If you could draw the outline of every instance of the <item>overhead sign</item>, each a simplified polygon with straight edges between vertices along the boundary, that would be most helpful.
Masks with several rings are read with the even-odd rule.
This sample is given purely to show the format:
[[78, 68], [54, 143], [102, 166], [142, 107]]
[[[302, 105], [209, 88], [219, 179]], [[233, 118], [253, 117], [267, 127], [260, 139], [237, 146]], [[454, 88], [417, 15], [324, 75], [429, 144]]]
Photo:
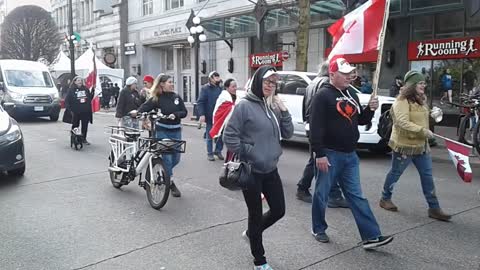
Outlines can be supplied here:
[[180, 21], [175, 23], [163, 24], [158, 26], [142, 29], [141, 36], [143, 40], [155, 39], [159, 39], [159, 38], [167, 40], [170, 39], [174, 39], [182, 37], [189, 34], [189, 32], [185, 25], [184, 21]]
[[250, 67], [253, 68], [257, 68], [264, 65], [270, 65], [276, 67], [282, 67], [285, 60], [287, 60], [283, 57], [286, 56], [285, 52], [268, 52], [270, 53], [265, 53], [251, 54], [249, 58]]
[[423, 60], [451, 59], [474, 58], [480, 58], [480, 37], [466, 37], [464, 38], [458, 38], [434, 40], [410, 42], [408, 46], [408, 59], [412, 61]]
[[125, 55], [132, 55], [136, 54], [136, 48], [135, 43], [126, 43], [124, 44], [125, 48]]

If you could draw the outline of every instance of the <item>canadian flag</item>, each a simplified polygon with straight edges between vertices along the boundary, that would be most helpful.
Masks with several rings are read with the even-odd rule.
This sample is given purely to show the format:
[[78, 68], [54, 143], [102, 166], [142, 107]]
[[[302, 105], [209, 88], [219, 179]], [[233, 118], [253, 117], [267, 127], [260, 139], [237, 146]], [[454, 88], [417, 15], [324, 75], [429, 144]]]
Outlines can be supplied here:
[[87, 89], [92, 90], [93, 87], [94, 89], [94, 96], [92, 100], [91, 107], [92, 105], [92, 112], [96, 112], [100, 110], [100, 102], [99, 95], [102, 91], [99, 78], [98, 75], [96, 65], [96, 58], [95, 53], [93, 50], [93, 55], [92, 64], [89, 69], [85, 82]]
[[469, 155], [471, 151], [471, 147], [449, 139], [444, 137], [442, 137], [445, 141], [446, 146], [449, 153], [449, 155], [453, 162], [459, 175], [464, 182], [471, 182], [473, 177], [471, 167], [469, 161]]
[[333, 36], [333, 48], [328, 57], [329, 60], [336, 55], [361, 54], [374, 50], [378, 50], [381, 32], [386, 12], [388, 12], [386, 9], [390, 0], [369, 0], [359, 7], [341, 18], [328, 28], [328, 32]]

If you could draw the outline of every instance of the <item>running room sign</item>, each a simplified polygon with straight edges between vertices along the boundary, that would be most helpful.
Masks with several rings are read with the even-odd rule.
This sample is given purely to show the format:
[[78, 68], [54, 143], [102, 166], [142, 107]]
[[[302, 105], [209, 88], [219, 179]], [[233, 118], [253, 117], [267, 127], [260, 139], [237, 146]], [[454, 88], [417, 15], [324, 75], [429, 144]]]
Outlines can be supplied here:
[[425, 60], [450, 59], [475, 58], [480, 58], [480, 37], [466, 37], [464, 38], [458, 38], [446, 39], [423, 41], [410, 42], [408, 46], [408, 58], [410, 61]]
[[270, 65], [276, 67], [282, 67], [284, 61], [288, 60], [289, 56], [288, 52], [286, 51], [281, 51], [279, 52], [273, 52], [265, 53], [251, 54], [249, 58], [249, 63], [251, 68], [257, 68], [264, 65]]

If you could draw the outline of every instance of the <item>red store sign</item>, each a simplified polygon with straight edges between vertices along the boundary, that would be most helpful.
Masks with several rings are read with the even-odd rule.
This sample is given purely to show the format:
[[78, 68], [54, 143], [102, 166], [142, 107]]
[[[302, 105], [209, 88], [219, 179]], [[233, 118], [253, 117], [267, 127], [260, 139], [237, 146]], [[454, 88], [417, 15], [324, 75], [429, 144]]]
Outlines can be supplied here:
[[283, 62], [287, 60], [289, 56], [288, 52], [284, 51], [279, 52], [261, 53], [255, 54], [251, 54], [249, 57], [249, 64], [251, 68], [257, 68], [264, 65], [270, 65], [276, 67], [281, 67], [283, 66]]
[[410, 42], [408, 46], [408, 59], [411, 61], [426, 60], [449, 59], [476, 58], [480, 58], [480, 37], [466, 37], [464, 38], [458, 38], [434, 40], [424, 41]]

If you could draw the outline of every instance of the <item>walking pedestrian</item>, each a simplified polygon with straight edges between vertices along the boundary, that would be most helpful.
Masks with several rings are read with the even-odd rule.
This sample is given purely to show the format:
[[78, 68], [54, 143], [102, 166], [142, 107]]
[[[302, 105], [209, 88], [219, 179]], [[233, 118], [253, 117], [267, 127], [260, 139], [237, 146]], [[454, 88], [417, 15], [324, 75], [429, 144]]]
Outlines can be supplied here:
[[140, 96], [137, 90], [137, 79], [133, 77], [129, 77], [126, 81], [126, 85], [124, 89], [120, 93], [118, 103], [116, 109], [116, 113], [115, 117], [118, 118], [120, 125], [132, 128], [139, 128], [138, 120], [131, 117], [130, 112], [134, 110], [137, 110], [144, 101]]
[[360, 183], [359, 160], [355, 150], [359, 136], [358, 125], [365, 125], [370, 123], [375, 111], [378, 107], [378, 98], [372, 96], [367, 106], [363, 110], [355, 92], [348, 89], [355, 68], [342, 58], [332, 58], [329, 67], [330, 81], [322, 86], [317, 95], [313, 98], [311, 110], [310, 125], [310, 132], [312, 148], [315, 154], [316, 172], [316, 183], [312, 206], [312, 232], [315, 240], [325, 243], [330, 241], [326, 231], [328, 226], [325, 219], [325, 211], [329, 192], [334, 180], [338, 182], [348, 202], [358, 228], [365, 249], [372, 249], [389, 243], [393, 240], [393, 236], [382, 236], [379, 226], [371, 210], [367, 199], [363, 196]]
[[[307, 137], [310, 137], [309, 125], [309, 121], [311, 109], [311, 105], [313, 98], [324, 83], [329, 81], [329, 70], [328, 72], [329, 64], [327, 60], [320, 65], [318, 76], [308, 85], [304, 96], [304, 100], [302, 110]], [[297, 185], [297, 191], [296, 195], [297, 199], [301, 200], [308, 203], [312, 203], [312, 197], [309, 190], [311, 186], [315, 171], [315, 163], [311, 147], [311, 144], [309, 147], [310, 157], [305, 167], [301, 178]], [[348, 203], [343, 197], [340, 187], [337, 181], [335, 181], [332, 186], [329, 194], [328, 207], [331, 208], [348, 208]]]
[[[225, 89], [221, 93], [217, 99], [213, 115], [213, 125], [211, 129], [209, 135], [213, 138], [214, 142], [221, 139], [224, 129], [230, 118], [233, 112], [237, 99], [236, 90], [237, 92], [237, 82], [233, 79], [227, 79], [223, 85]], [[233, 153], [227, 149], [226, 161], [231, 160]]]
[[444, 92], [444, 94], [440, 101], [443, 105], [445, 99], [448, 97], [449, 102], [452, 103], [453, 81], [452, 75], [450, 73], [450, 69], [446, 69], [444, 72], [444, 73], [441, 78], [441, 85]]
[[209, 133], [212, 127], [213, 123], [213, 113], [216, 103], [216, 101], [220, 94], [222, 90], [220, 86], [221, 80], [219, 73], [213, 70], [208, 76], [209, 80], [208, 84], [204, 85], [201, 90], [200, 96], [197, 102], [198, 112], [200, 125], [202, 123], [206, 123], [206, 131], [207, 159], [210, 161], [215, 161], [215, 156], [220, 160], [225, 160], [222, 154], [223, 144], [221, 137], [215, 144], [215, 148], [213, 148], [213, 140]]
[[473, 88], [477, 85], [477, 81], [478, 82], [476, 73], [473, 70], [473, 66], [469, 65], [468, 70], [464, 73], [463, 78], [464, 78], [464, 82], [463, 84], [468, 94], [472, 94], [473, 92]]
[[116, 107], [118, 103], [118, 99], [120, 91], [120, 89], [117, 83], [115, 83], [113, 88], [113, 92], [112, 90], [114, 96], [115, 102], [115, 107]]
[[[248, 210], [248, 230], [243, 232], [243, 237], [249, 241], [251, 252], [254, 258], [254, 270], [269, 270], [273, 269], [267, 264], [262, 240], [262, 236], [264, 231], [284, 216], [285, 212], [285, 199], [281, 180], [277, 168], [277, 164], [282, 152], [280, 141], [281, 137], [287, 139], [293, 135], [293, 125], [291, 116], [283, 102], [275, 93], [276, 86], [278, 79], [275, 68], [268, 66], [261, 66], [252, 77], [252, 86], [245, 99], [237, 104], [222, 136], [228, 149], [250, 163], [252, 167], [251, 183], [243, 193]], [[270, 209], [263, 215], [261, 193], [263, 193]]]
[[[187, 110], [181, 97], [174, 92], [174, 84], [171, 76], [163, 74], [159, 74], [152, 85], [151, 97], [148, 101], [141, 105], [138, 111], [141, 112], [149, 112], [156, 109], [169, 118], [165, 119], [160, 118], [156, 123], [155, 128], [156, 132], [155, 137], [158, 139], [169, 139], [182, 140], [182, 131], [181, 120], [187, 116]], [[174, 153], [172, 154], [164, 154], [162, 157], [165, 167], [171, 179], [171, 184], [170, 186], [173, 197], [181, 197], [181, 192], [172, 180], [173, 173], [173, 169], [180, 161], [180, 153]]]
[[400, 90], [400, 89], [403, 85], [402, 81], [402, 77], [399, 75], [397, 76], [396, 76], [394, 81], [391, 86], [390, 89], [389, 93], [390, 97], [395, 97], [399, 94]]
[[83, 138], [83, 143], [86, 145], [90, 145], [87, 139], [88, 124], [93, 122], [92, 107], [92, 101], [94, 94], [94, 86], [91, 91], [84, 85], [84, 80], [80, 76], [76, 76], [73, 80], [70, 87], [66, 97], [65, 102], [66, 112], [69, 111], [72, 113], [72, 130], [79, 127], [81, 121], [81, 131]]
[[420, 73], [416, 71], [408, 71], [404, 78], [405, 86], [402, 90], [399, 96], [392, 106], [393, 110], [392, 118], [393, 120], [393, 127], [389, 145], [393, 151], [392, 158], [391, 168], [386, 177], [380, 202], [380, 207], [390, 211], [398, 211], [397, 207], [391, 200], [394, 186], [410, 163], [414, 163], [420, 176], [423, 193], [428, 205], [428, 217], [443, 221], [447, 221], [451, 219], [450, 215], [444, 213], [440, 207], [436, 193], [432, 173], [432, 161], [428, 142], [428, 138], [433, 138], [433, 132], [429, 130], [429, 110], [425, 94], [425, 88], [426, 84], [424, 76]]
[[154, 81], [154, 80], [153, 76], [149, 75], [145, 75], [143, 79], [143, 84], [144, 86], [140, 92], [140, 95], [143, 99], [147, 100], [150, 98], [150, 94]]

